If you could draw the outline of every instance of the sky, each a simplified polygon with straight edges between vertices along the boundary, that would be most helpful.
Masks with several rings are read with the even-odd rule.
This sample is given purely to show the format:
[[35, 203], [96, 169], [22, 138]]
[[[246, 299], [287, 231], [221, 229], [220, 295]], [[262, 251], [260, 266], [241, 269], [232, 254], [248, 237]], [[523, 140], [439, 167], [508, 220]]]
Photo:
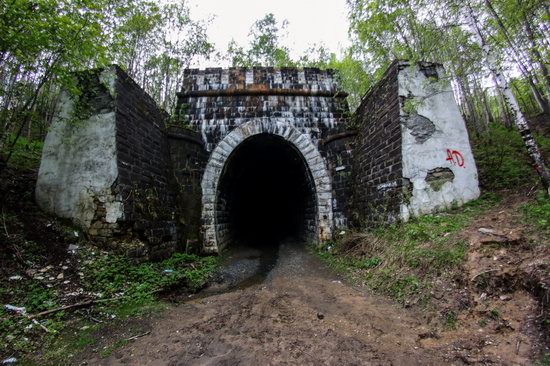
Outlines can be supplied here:
[[[286, 19], [289, 23], [286, 29], [287, 37], [283, 40], [283, 44], [291, 49], [291, 58], [297, 58], [301, 55], [314, 43], [323, 44], [332, 52], [340, 54], [339, 50], [349, 46], [346, 0], [187, 0], [194, 20], [215, 17], [207, 30], [210, 38], [218, 50], [225, 52], [229, 42], [233, 39], [240, 45], [244, 46], [248, 45], [248, 35], [250, 28], [255, 21], [262, 18], [268, 13], [273, 13], [280, 23]], [[225, 67], [230, 66], [226, 60], [212, 60], [208, 61], [202, 61], [193, 67]]]

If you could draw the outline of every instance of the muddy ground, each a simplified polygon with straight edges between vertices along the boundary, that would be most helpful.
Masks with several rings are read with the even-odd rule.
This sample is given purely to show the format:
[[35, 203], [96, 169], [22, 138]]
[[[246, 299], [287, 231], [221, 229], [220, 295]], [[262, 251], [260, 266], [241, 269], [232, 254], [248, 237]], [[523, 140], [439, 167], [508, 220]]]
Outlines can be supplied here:
[[502, 300], [504, 306], [513, 308], [514, 319], [504, 319], [502, 326], [481, 327], [477, 325], [478, 317], [459, 319], [459, 326], [454, 330], [445, 329], [433, 316], [419, 308], [405, 309], [389, 300], [352, 287], [344, 282], [301, 245], [288, 242], [281, 245], [271, 257], [254, 250], [242, 251], [230, 256], [217, 283], [202, 293], [163, 313], [143, 320], [142, 329], [147, 329], [149, 333], [116, 350], [106, 359], [93, 354], [81, 364], [94, 365], [271, 365], [297, 364], [304, 365], [404, 365], [483, 364], [530, 365], [537, 330], [533, 319], [538, 307], [537, 302], [523, 290], [515, 294], [514, 301]]

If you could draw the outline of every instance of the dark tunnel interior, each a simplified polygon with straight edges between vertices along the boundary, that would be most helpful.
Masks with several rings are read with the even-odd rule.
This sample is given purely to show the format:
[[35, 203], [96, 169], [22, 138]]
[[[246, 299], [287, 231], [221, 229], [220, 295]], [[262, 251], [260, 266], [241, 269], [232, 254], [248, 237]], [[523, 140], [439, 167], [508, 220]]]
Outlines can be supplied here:
[[238, 244], [256, 247], [276, 244], [286, 239], [304, 239], [315, 226], [314, 188], [302, 157], [290, 144], [280, 137], [267, 134], [260, 134], [247, 139], [236, 148], [227, 160], [219, 185], [218, 198], [218, 209], [225, 213], [222, 220], [226, 222], [228, 245]]

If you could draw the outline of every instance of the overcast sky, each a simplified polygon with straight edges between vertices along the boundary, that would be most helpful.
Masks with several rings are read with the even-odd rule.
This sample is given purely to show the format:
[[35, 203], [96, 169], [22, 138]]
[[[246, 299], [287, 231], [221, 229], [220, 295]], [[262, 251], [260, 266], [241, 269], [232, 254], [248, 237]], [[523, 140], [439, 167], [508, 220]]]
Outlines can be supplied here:
[[[273, 13], [280, 23], [285, 19], [289, 22], [287, 29], [287, 37], [284, 41], [285, 45], [291, 48], [291, 57], [296, 58], [303, 54], [310, 44], [324, 44], [328, 49], [339, 54], [339, 50], [349, 44], [347, 33], [348, 25], [346, 16], [347, 12], [346, 0], [187, 0], [194, 19], [204, 19], [214, 15], [214, 19], [209, 27], [209, 37], [218, 50], [225, 52], [228, 44], [233, 37], [240, 45], [246, 46], [248, 42], [248, 35], [251, 25], [268, 13]], [[192, 66], [202, 68], [220, 66], [225, 67], [229, 66], [227, 61], [202, 61], [197, 65]]]

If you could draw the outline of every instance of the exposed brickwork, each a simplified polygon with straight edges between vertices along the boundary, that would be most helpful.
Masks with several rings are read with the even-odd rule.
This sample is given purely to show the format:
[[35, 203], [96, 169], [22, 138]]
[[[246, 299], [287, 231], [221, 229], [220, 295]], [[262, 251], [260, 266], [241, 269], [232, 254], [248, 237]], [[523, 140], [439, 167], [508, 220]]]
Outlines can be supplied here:
[[167, 116], [156, 105], [153, 99], [147, 94], [129, 77], [117, 67], [116, 90], [117, 153], [119, 176], [117, 184], [119, 192], [125, 197], [124, 205], [125, 221], [130, 222], [134, 233], [147, 240], [148, 246], [143, 249], [147, 253], [136, 253], [137, 256], [145, 254], [151, 257], [165, 256], [173, 251], [177, 242], [177, 234], [175, 217], [176, 203], [174, 191], [170, 184], [171, 171], [169, 150], [164, 125], [164, 121]]
[[400, 113], [400, 103], [398, 95], [398, 79], [399, 64], [395, 61], [389, 68], [380, 82], [366, 94], [356, 112], [354, 122], [357, 127], [358, 134], [353, 154], [353, 189], [351, 194], [353, 209], [352, 218], [355, 224], [360, 225], [391, 221], [398, 218], [403, 186], [402, 173], [401, 132]]
[[[448, 86], [433, 83], [443, 71], [439, 64], [394, 62], [377, 85], [367, 92], [351, 123], [344, 93], [340, 92], [333, 70], [274, 68], [186, 70], [183, 89], [178, 95], [177, 126], [164, 127], [167, 117], [146, 93], [118, 67], [81, 73], [79, 77], [83, 92], [78, 102], [66, 97], [62, 101], [62, 116], [55, 120], [46, 141], [37, 189], [37, 201], [46, 209], [73, 220], [98, 241], [140, 257], [155, 258], [165, 257], [177, 249], [199, 248], [208, 253], [217, 252], [232, 240], [231, 203], [244, 196], [232, 196], [231, 172], [227, 170], [229, 157], [246, 139], [261, 135], [273, 135], [296, 152], [296, 159], [302, 159], [304, 175], [296, 179], [296, 184], [307, 186], [303, 215], [303, 230], [306, 239], [320, 242], [330, 239], [335, 229], [342, 229], [350, 224], [361, 226], [394, 221], [444, 208], [450, 202], [465, 202], [478, 196], [477, 175], [465, 128]], [[416, 111], [404, 111], [407, 100], [416, 103]], [[462, 158], [457, 162], [449, 161], [449, 151]]]
[[311, 68], [302, 70], [291, 68], [257, 68], [249, 69], [241, 68], [217, 69], [186, 70], [182, 91], [179, 95], [178, 106], [179, 119], [201, 133], [209, 151], [212, 151], [216, 144], [235, 127], [253, 120], [263, 120], [285, 122], [295, 127], [301, 132], [309, 135], [314, 142], [327, 136], [329, 130], [347, 121], [349, 110], [345, 97], [346, 93], [339, 92], [334, 71]]
[[172, 166], [173, 179], [175, 180], [174, 185], [177, 191], [177, 213], [180, 243], [185, 246], [185, 250], [194, 249], [199, 249], [200, 237], [201, 215], [201, 181], [208, 158], [208, 154], [205, 149], [202, 141], [197, 133], [188, 129], [173, 127], [168, 128], [168, 137]]
[[327, 161], [327, 165], [332, 181], [333, 210], [334, 224], [336, 228], [343, 229], [348, 226], [349, 208], [349, 198], [351, 193], [352, 185], [353, 150], [357, 132], [346, 125], [340, 125], [338, 129], [331, 130], [331, 134], [320, 143], [320, 151]]

